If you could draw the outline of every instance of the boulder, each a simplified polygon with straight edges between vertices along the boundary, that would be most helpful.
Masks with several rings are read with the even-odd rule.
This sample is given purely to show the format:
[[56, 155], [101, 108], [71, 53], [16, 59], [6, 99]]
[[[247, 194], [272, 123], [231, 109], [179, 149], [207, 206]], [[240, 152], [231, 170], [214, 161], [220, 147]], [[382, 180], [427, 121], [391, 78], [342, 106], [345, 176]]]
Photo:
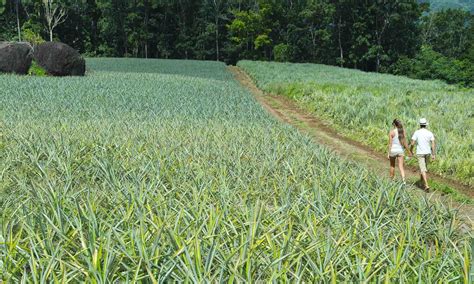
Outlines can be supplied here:
[[33, 55], [31, 46], [27, 43], [7, 42], [0, 42], [0, 73], [8, 73], [27, 74], [32, 62]]
[[60, 42], [46, 42], [35, 46], [33, 56], [37, 64], [46, 70], [49, 75], [58, 76], [84, 76], [85, 72], [85, 61], [77, 51], [68, 45]]

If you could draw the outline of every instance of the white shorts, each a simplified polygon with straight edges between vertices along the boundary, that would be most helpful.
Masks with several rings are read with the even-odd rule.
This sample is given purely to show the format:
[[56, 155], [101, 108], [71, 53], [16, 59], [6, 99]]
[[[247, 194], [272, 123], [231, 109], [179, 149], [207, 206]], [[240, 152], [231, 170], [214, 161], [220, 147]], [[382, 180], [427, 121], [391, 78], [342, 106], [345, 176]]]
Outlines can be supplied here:
[[393, 157], [397, 157], [404, 156], [404, 151], [391, 151], [389, 155], [389, 156], [393, 158]]

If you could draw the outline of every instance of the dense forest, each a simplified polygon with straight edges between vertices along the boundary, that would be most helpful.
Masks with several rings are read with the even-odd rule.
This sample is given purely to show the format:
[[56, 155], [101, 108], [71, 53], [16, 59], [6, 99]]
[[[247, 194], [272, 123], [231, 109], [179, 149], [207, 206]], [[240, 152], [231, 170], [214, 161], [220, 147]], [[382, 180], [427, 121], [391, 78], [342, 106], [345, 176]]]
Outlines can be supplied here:
[[400, 74], [423, 79], [438, 79], [467, 86], [474, 85], [474, 16], [467, 9], [452, 9], [430, 10], [430, 4], [413, 0], [382, 0], [362, 1], [340, 0], [201, 0], [63, 0], [0, 0], [0, 40], [20, 40], [34, 43], [46, 40], [58, 40], [73, 46], [86, 56], [199, 59], [204, 60], [218, 60], [233, 64], [241, 59], [320, 63], [372, 71]]

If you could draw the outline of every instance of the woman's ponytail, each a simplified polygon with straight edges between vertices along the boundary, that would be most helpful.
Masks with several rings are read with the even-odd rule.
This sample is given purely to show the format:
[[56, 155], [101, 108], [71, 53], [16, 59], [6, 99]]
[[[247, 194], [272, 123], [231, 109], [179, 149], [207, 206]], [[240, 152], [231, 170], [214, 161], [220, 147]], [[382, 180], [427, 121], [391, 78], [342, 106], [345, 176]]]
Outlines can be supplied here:
[[401, 144], [403, 140], [404, 142], [405, 136], [405, 132], [402, 124], [400, 120], [399, 119], [395, 119], [393, 122], [393, 124], [397, 127], [398, 133], [398, 137]]

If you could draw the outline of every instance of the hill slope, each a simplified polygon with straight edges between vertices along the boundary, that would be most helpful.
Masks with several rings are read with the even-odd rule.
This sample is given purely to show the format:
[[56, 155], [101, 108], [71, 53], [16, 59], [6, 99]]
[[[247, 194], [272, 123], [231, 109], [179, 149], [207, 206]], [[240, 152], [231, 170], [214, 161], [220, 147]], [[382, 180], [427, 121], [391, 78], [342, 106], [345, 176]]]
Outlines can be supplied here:
[[423, 0], [419, 2], [429, 2], [432, 10], [435, 11], [437, 10], [451, 8], [468, 10], [472, 13], [474, 13], [474, 1], [472, 0]]

